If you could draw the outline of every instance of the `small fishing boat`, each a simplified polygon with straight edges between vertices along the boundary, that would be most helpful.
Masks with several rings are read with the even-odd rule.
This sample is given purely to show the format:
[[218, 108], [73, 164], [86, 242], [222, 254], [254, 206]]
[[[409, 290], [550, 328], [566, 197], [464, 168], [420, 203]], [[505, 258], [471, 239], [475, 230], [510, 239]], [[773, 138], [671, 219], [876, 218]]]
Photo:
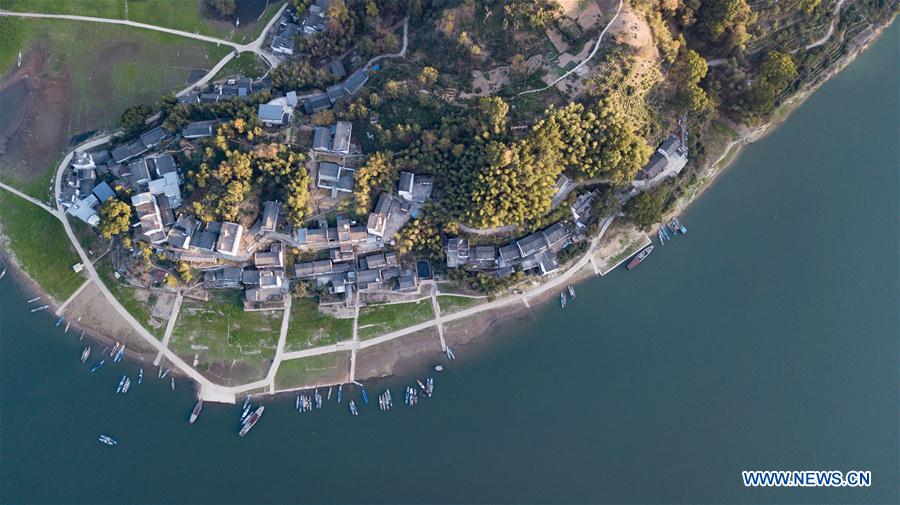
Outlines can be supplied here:
[[80, 333], [79, 341], [82, 341], [84, 339], [85, 331], [86, 330], [82, 330], [81, 335]]
[[163, 379], [169, 374], [170, 370], [171, 369], [166, 368], [162, 373], [160, 376], [160, 379]]
[[143, 370], [142, 367], [139, 371], [138, 377], [137, 379], [137, 383], [139, 386], [142, 382], [143, 374]]
[[635, 268], [645, 260], [652, 252], [654, 248], [654, 245], [649, 245], [632, 258], [626, 266], [627, 270], [631, 270]]
[[40, 300], [41, 298], [41, 296], [37, 296], [38, 297], [31, 298], [26, 302], [30, 304]]
[[240, 420], [243, 422], [247, 417], [249, 415], [251, 406], [249, 404], [245, 404], [244, 408], [243, 406], [243, 411], [241, 415]]
[[686, 234], [687, 228], [676, 218], [672, 218], [669, 224], [670, 228], [677, 233], [682, 234]]
[[174, 377], [171, 377], [171, 383], [170, 381], [171, 387], [171, 388], [174, 392], [175, 388], [175, 382]]
[[385, 399], [383, 395], [379, 395], [378, 399], [379, 401], [379, 409], [383, 411], [385, 410]]
[[125, 383], [122, 390], [122, 394], [126, 394], [130, 388], [131, 382], [130, 378], [126, 377]]
[[327, 400], [330, 400], [332, 395], [332, 391], [333, 387], [329, 387], [327, 395]]
[[101, 359], [101, 360], [94, 365], [91, 369], [91, 370], [89, 371], [94, 372], [101, 368], [105, 362], [106, 361]]
[[449, 346], [446, 349], [446, 353], [448, 357], [450, 360], [454, 360], [455, 358], [455, 356], [453, 352]]
[[445, 368], [441, 365], [436, 365], [432, 368], [437, 372], [442, 372], [444, 369]]
[[37, 307], [30, 310], [30, 312], [34, 313], [39, 312], [45, 310], [49, 308], [49, 305], [43, 305], [38, 307]]
[[426, 386], [425, 385], [420, 379], [416, 379], [416, 381], [418, 385], [423, 392], [426, 390]]
[[300, 412], [300, 408], [301, 398], [299, 394], [296, 398], [295, 405], [296, 410]]
[[112, 357], [117, 353], [121, 345], [121, 343], [120, 342], [116, 342], [115, 345], [109, 353], [109, 356]]
[[661, 226], [660, 229], [658, 231], [658, 238], [661, 245], [663, 245], [665, 241], [663, 231]]
[[195, 406], [192, 412], [189, 420], [189, 424], [193, 424], [197, 419], [201, 411], [203, 403], [202, 399], [200, 399], [195, 405]]
[[127, 375], [123, 375], [117, 387], [116, 392], [118, 394], [122, 393], [126, 379], [127, 379]]
[[69, 330], [71, 325], [71, 321], [67, 321], [64, 331], [64, 334], [67, 334]]
[[354, 401], [352, 399], [349, 403], [349, 407], [350, 411], [353, 416], [358, 416], [358, 410]]
[[56, 327], [62, 326], [61, 325], [64, 320], [64, 316], [61, 316], [57, 321], [55, 324]]
[[428, 397], [431, 397], [433, 392], [433, 379], [429, 377], [426, 381], [426, 387], [425, 391]]
[[99, 441], [100, 442], [106, 445], [113, 446], [117, 445], [117, 440], [113, 438], [110, 436], [104, 434], [100, 434], [98, 439]]
[[567, 288], [568, 293], [570, 297], [571, 297], [573, 301], [576, 299], [576, 295], [574, 287], [572, 285], [568, 285]]
[[339, 385], [339, 387], [337, 393], [337, 403], [341, 403], [342, 397], [342, 385]]
[[368, 397], [364, 386], [362, 387], [361, 388], [361, 393], [362, 399], [365, 404], [368, 404]]
[[244, 400], [243, 408], [246, 409], [250, 406], [250, 397], [249, 395], [245, 397], [245, 402]]
[[567, 303], [567, 298], [565, 292], [561, 292], [563, 293], [560, 293], [560, 304], [561, 308], [565, 308]]
[[668, 227], [664, 222], [660, 227], [661, 232], [662, 231], [663, 235], [666, 240], [671, 240], [672, 236], [674, 233], [670, 234], [670, 231]]
[[404, 403], [408, 405], [409, 405], [410, 399], [410, 389], [408, 386], [405, 391], [404, 398]]
[[315, 389], [314, 394], [315, 403], [316, 409], [322, 409], [323, 399], [322, 395], [318, 392], [318, 389]]
[[125, 347], [123, 344], [116, 353], [113, 361], [116, 363], [120, 362], [124, 355]]
[[261, 417], [265, 409], [265, 407], [261, 405], [249, 416], [246, 419], [243, 423], [241, 430], [239, 432], [239, 437], [244, 437], [255, 425]]
[[85, 363], [88, 358], [90, 355], [92, 350], [90, 346], [86, 346], [83, 350], [81, 356], [81, 363]]

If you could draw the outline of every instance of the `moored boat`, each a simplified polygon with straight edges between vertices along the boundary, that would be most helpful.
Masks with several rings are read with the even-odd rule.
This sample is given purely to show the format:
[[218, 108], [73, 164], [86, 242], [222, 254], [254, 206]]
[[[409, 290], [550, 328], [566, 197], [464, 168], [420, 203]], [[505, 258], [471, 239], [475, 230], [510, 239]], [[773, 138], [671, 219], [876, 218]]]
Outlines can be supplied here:
[[124, 355], [125, 347], [124, 345], [120, 347], [116, 353], [113, 361], [116, 363], [120, 362]]
[[56, 321], [55, 326], [57, 327], [61, 326], [62, 322], [64, 321], [64, 317], [62, 316]]
[[632, 258], [626, 266], [627, 270], [631, 270], [635, 268], [649, 256], [652, 252], [654, 248], [654, 245], [649, 245]]
[[677, 233], [682, 234], [686, 234], [687, 229], [677, 218], [673, 218], [670, 222], [670, 228]]
[[125, 382], [125, 383], [122, 390], [122, 394], [126, 394], [130, 388], [131, 382], [130, 378], [126, 377]]
[[319, 393], [317, 387], [314, 392], [315, 405], [317, 409], [321, 409], [322, 407], [323, 399], [321, 394]]
[[453, 360], [455, 359], [455, 355], [449, 346], [447, 346], [446, 351], [446, 353], [448, 357], [448, 359]]
[[244, 437], [255, 425], [261, 417], [265, 409], [265, 407], [261, 405], [251, 415], [246, 418], [240, 431], [239, 432], [239, 437]]
[[426, 390], [426, 386], [425, 385], [420, 379], [416, 379], [416, 382], [423, 392]]
[[245, 404], [240, 419], [242, 423], [247, 417], [250, 413], [250, 408], [252, 407], [248, 404]]
[[327, 396], [327, 400], [329, 400], [331, 399], [333, 387], [330, 386], [328, 390]]
[[356, 405], [354, 401], [352, 399], [349, 403], [349, 407], [350, 411], [353, 416], [358, 416], [358, 410]]
[[117, 445], [117, 440], [108, 435], [102, 434], [98, 437], [99, 442], [100, 442], [106, 445], [112, 446]]
[[426, 381], [426, 387], [425, 391], [428, 397], [431, 397], [433, 392], [433, 379], [429, 377]]
[[560, 304], [561, 308], [565, 308], [567, 303], [567, 297], [565, 292], [561, 292], [563, 293], [560, 293]]
[[342, 397], [342, 385], [339, 385], [339, 387], [337, 393], [337, 403], [341, 403]]
[[45, 310], [49, 308], [49, 305], [43, 305], [38, 307], [29, 310], [33, 313]]
[[368, 397], [364, 386], [362, 386], [361, 389], [361, 393], [362, 399], [365, 404], [368, 404]]
[[91, 370], [89, 371], [94, 372], [101, 368], [105, 362], [106, 361], [101, 359], [101, 360], [94, 365], [91, 369]]
[[192, 412], [189, 420], [189, 424], [193, 424], [197, 419], [201, 411], [203, 402], [201, 398], [195, 405]]
[[139, 371], [139, 372], [137, 380], [137, 384], [139, 384], [139, 386], [142, 382], [143, 375], [143, 371], [142, 367]]
[[112, 357], [117, 353], [121, 345], [121, 343], [120, 342], [116, 342], [115, 345], [109, 353], [109, 356]]
[[160, 379], [164, 379], [169, 374], [170, 370], [170, 369], [167, 368], [161, 373], [160, 378]]
[[85, 363], [91, 353], [91, 348], [90, 346], [86, 346], [82, 352], [81, 357], [81, 363]]
[[30, 304], [40, 300], [42, 298], [39, 296], [32, 298], [26, 302]]
[[174, 377], [171, 377], [171, 382], [170, 380], [171, 388], [174, 392], [175, 388], [175, 381]]
[[122, 393], [126, 379], [127, 379], [127, 375], [123, 375], [119, 382], [116, 391], [117, 395], [118, 394]]
[[64, 330], [64, 334], [67, 334], [69, 330], [71, 325], [71, 321], [67, 321], [67, 323]]
[[567, 288], [568, 293], [570, 297], [571, 297], [573, 301], [576, 299], [576, 295], [574, 287], [572, 285], [568, 285]]

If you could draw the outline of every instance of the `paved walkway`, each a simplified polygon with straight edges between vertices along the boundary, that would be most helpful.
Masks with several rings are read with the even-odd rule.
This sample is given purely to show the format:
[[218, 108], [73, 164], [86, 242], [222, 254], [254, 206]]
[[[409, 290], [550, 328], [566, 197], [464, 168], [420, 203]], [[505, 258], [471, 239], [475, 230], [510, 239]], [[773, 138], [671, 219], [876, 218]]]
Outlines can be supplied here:
[[431, 298], [437, 329], [442, 351], [446, 351], [447, 347], [444, 336], [444, 331], [439, 304], [437, 300], [437, 294], [438, 290], [435, 283], [432, 290]]
[[91, 283], [91, 279], [86, 279], [82, 284], [67, 300], [60, 305], [56, 311], [56, 315], [62, 315], [65, 310], [72, 301]]
[[[184, 297], [180, 291], [177, 295], [168, 319], [162, 343], [163, 347], [167, 348], [179, 314], [181, 305]], [[163, 352], [159, 352], [153, 362], [154, 366], [159, 366], [163, 356]]]

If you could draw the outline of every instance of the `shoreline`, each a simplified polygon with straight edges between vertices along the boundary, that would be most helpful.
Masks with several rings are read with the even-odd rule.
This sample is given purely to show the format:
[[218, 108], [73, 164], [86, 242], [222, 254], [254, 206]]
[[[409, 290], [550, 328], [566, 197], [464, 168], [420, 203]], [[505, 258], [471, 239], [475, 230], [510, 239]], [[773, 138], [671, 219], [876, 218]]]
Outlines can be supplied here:
[[[754, 128], [738, 125], [738, 137], [725, 144], [717, 158], [706, 162], [697, 171], [698, 183], [685, 189], [685, 194], [677, 200], [665, 218], [680, 214], [712, 186], [717, 179], [740, 155], [744, 147], [757, 141], [774, 131], [820, 87], [848, 66], [877, 40], [894, 21], [894, 17], [881, 26], [873, 27], [863, 40], [857, 43], [828, 69], [811, 82], [805, 84], [778, 107], [769, 121]], [[492, 330], [501, 325], [526, 316], [534, 317], [534, 309], [556, 298], [557, 292], [548, 292], [536, 296], [528, 305], [510, 304], [447, 323], [451, 328], [464, 322], [467, 326], [462, 337], [449, 333], [447, 340], [457, 347], [478, 353], [486, 350], [490, 344]], [[410, 375], [436, 361], [430, 350], [422, 350], [410, 356], [400, 356], [385, 365], [388, 372], [382, 375], [360, 376], [356, 380], [379, 381], [402, 375]], [[13, 271], [18, 283], [26, 293], [46, 298], [54, 312], [65, 302], [56, 300], [42, 289], [19, 264], [12, 250], [1, 250], [0, 257]], [[251, 390], [242, 394], [249, 396], [275, 396], [308, 389], [338, 385], [325, 383], [299, 388]], [[90, 328], [71, 321], [76, 330], [84, 330], [86, 336], [102, 345], [115, 343], [115, 339], [102, 334], [101, 330]], [[129, 348], [125, 358], [152, 367], [157, 353], [144, 353]], [[575, 285], [589, 278], [599, 276], [590, 271], [590, 264], [571, 274], [570, 283]], [[170, 374], [188, 377], [174, 366]], [[199, 394], [200, 384], [191, 380]], [[377, 349], [388, 342], [368, 349]], [[575, 264], [576, 258], [569, 263]], [[396, 340], [402, 341], [405, 336]]]

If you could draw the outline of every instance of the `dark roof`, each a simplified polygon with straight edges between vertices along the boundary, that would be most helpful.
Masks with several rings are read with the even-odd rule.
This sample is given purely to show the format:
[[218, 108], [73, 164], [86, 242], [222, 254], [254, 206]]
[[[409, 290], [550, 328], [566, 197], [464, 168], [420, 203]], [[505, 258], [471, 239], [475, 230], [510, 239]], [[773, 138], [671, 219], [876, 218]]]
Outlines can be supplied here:
[[403, 291], [407, 291], [414, 290], [416, 286], [415, 278], [413, 274], [407, 271], [399, 277], [398, 282], [398, 286], [399, 290]]
[[368, 75], [364, 69], [358, 69], [344, 82], [344, 87], [347, 91], [351, 95], [355, 93], [365, 84], [368, 79]]
[[201, 121], [187, 124], [182, 130], [182, 136], [185, 138], [198, 138], [212, 136], [214, 132], [214, 128], [217, 122], [218, 121]]
[[112, 156], [115, 163], [121, 163], [130, 159], [147, 151], [148, 147], [138, 140], [134, 140], [128, 144], [117, 147], [112, 152]]
[[93, 162], [96, 164], [104, 163], [111, 159], [110, 152], [104, 149], [102, 150], [92, 151], [89, 153]]
[[140, 140], [143, 144], [149, 148], [159, 144], [160, 142], [168, 136], [168, 132], [164, 129], [160, 127], [156, 127], [145, 133], [140, 136]]
[[331, 133], [329, 128], [319, 126], [315, 128], [313, 140], [313, 149], [318, 150], [329, 150], [331, 146]]
[[507, 245], [500, 248], [499, 253], [500, 257], [505, 261], [511, 261], [521, 258], [519, 250], [515, 243], [512, 243]]
[[558, 222], [549, 227], [542, 232], [548, 243], [552, 246], [568, 237], [568, 232], [566, 226], [562, 222]]
[[542, 233], [538, 232], [522, 238], [517, 241], [517, 244], [520, 250], [521, 255], [523, 258], [531, 255], [547, 247], [547, 243]]
[[318, 169], [318, 176], [320, 179], [324, 179], [332, 181], [336, 181], [339, 176], [340, 168], [337, 164], [329, 162], [320, 162]]
[[329, 68], [332, 74], [337, 78], [341, 78], [347, 75], [346, 69], [340, 59], [336, 59], [329, 63]]
[[411, 193], [413, 188], [413, 183], [414, 177], [412, 173], [403, 171], [400, 174], [399, 186], [398, 187], [399, 191], [403, 191]]
[[681, 142], [675, 135], [671, 135], [660, 145], [659, 149], [665, 152], [670, 156], [675, 154], [675, 150], [681, 148]]
[[658, 152], [655, 152], [650, 158], [648, 162], [642, 169], [639, 177], [643, 179], [652, 179], [664, 171], [668, 164], [667, 158]]
[[156, 171], [159, 177], [163, 177], [167, 173], [173, 173], [177, 172], [174, 157], [170, 154], [164, 154], [151, 159], [155, 166]]
[[281, 124], [285, 124], [287, 115], [284, 111], [284, 107], [281, 105], [260, 104], [258, 110], [258, 116], [261, 121], [271, 122]]
[[475, 247], [474, 260], [477, 261], [493, 261], [496, 259], [497, 251], [495, 247], [490, 245], [484, 245]]
[[204, 250], [212, 251], [214, 248], [218, 238], [218, 234], [211, 231], [203, 231], [193, 237], [191, 241], [191, 246]]
[[110, 198], [114, 198], [115, 194], [111, 187], [105, 182], [102, 182], [93, 188], [93, 192], [101, 202], [104, 202]]
[[329, 97], [325, 92], [320, 94], [317, 94], [310, 97], [304, 101], [304, 110], [308, 115], [331, 107], [331, 102]]
[[327, 87], [326, 89], [326, 93], [328, 97], [332, 102], [343, 97], [346, 93], [345, 89], [339, 84], [338, 84]]

